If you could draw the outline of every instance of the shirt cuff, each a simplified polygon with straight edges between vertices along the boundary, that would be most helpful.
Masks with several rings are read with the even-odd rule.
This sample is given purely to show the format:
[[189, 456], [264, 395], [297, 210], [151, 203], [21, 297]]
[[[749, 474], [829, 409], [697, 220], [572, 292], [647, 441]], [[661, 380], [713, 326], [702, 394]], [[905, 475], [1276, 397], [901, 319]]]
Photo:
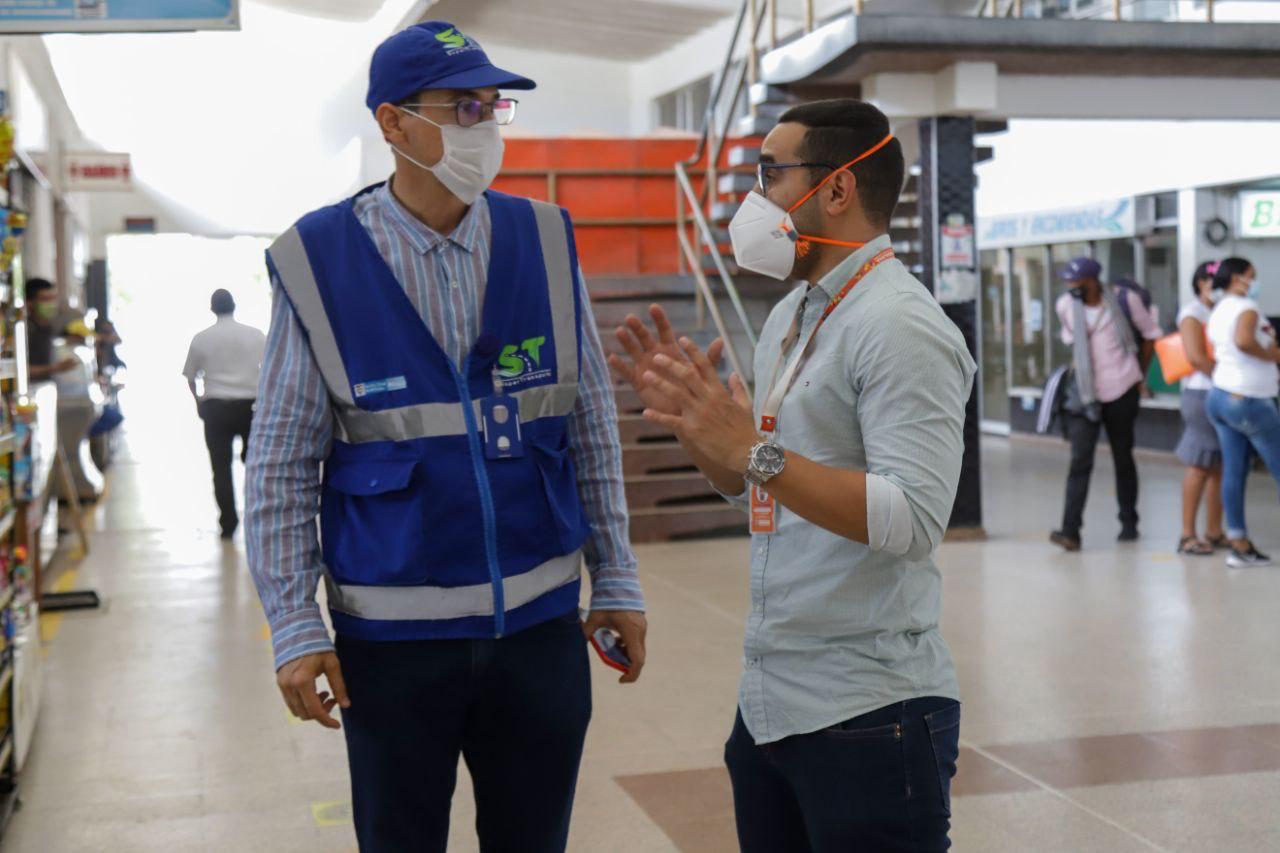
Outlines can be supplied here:
[[750, 485], [744, 481], [744, 488], [742, 492], [736, 495], [730, 495], [718, 489], [712, 483], [712, 488], [727, 502], [734, 507], [744, 511], [748, 510], [750, 502], [749, 496], [750, 490]]
[[591, 594], [590, 607], [592, 611], [603, 610], [626, 611], [645, 611], [645, 604], [643, 594], [635, 566], [603, 566], [591, 571]]
[[271, 624], [271, 629], [276, 671], [293, 660], [304, 656], [332, 651], [334, 647], [318, 605], [314, 605], [285, 614]]

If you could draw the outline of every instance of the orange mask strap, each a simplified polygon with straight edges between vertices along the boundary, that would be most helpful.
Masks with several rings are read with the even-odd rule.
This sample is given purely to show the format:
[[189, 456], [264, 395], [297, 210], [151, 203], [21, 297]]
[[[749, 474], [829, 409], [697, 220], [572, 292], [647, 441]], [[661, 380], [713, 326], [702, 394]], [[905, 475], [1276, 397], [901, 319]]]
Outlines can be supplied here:
[[[852, 166], [876, 153], [893, 140], [894, 136], [891, 132], [883, 139], [872, 147], [833, 171], [787, 210], [788, 215], [805, 203], [839, 172], [847, 170]], [[810, 244], [814, 242], [857, 248], [861, 248], [865, 243], [841, 241], [797, 234], [797, 252], [801, 258], [807, 255], [811, 248]]]

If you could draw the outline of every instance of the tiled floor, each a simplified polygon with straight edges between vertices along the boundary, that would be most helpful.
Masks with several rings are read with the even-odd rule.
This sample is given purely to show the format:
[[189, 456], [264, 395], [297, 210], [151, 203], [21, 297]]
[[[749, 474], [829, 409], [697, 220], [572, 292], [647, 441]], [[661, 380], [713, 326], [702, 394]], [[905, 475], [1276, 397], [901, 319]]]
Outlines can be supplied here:
[[[1178, 468], [1160, 459], [1143, 459], [1144, 541], [1117, 547], [1110, 469], [1101, 458], [1083, 554], [1064, 555], [1043, 543], [1057, 513], [1065, 457], [1061, 446], [991, 441], [986, 446], [988, 542], [944, 546], [940, 559], [946, 581], [945, 631], [956, 656], [965, 697], [964, 749], [954, 803], [956, 849], [966, 851], [1280, 850], [1280, 619], [1280, 570], [1227, 571], [1220, 560], [1175, 557]], [[8, 851], [352, 851], [342, 736], [291, 720], [275, 692], [263, 620], [244, 564], [242, 543], [226, 547], [216, 539], [203, 447], [183, 408], [181, 417], [131, 419], [131, 455], [115, 468], [110, 496], [96, 511], [92, 553], [62, 583], [98, 588], [107, 604], [100, 612], [47, 617], [44, 703], [37, 738], [23, 777], [23, 806], [0, 845]], [[734, 710], [742, 614], [746, 611], [745, 539], [646, 547], [640, 551], [651, 610], [651, 657], [641, 684], [624, 689], [596, 668], [595, 705], [571, 841], [574, 852], [735, 850], [729, 795], [719, 756]], [[1280, 503], [1270, 482], [1258, 477], [1250, 499], [1259, 543], [1280, 550]], [[454, 850], [475, 850], [465, 773], [455, 804]]]

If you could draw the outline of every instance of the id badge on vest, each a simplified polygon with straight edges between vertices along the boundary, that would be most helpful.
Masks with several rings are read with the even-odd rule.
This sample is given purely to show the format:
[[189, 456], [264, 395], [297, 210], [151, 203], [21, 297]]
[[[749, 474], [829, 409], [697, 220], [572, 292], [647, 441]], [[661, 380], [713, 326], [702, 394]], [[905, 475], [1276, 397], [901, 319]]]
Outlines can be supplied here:
[[519, 402], [514, 396], [504, 393], [500, 377], [495, 374], [495, 394], [481, 401], [481, 410], [486, 458], [492, 460], [519, 458], [524, 455], [520, 425]]

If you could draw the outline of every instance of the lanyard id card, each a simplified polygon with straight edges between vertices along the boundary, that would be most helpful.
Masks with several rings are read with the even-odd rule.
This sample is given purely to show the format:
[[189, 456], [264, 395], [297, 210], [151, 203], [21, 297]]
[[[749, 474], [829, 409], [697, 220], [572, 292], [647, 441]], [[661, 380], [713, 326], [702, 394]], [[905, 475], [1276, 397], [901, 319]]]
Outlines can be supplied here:
[[750, 487], [750, 530], [751, 534], [771, 535], [777, 532], [777, 501], [761, 487], [753, 484]]
[[497, 460], [523, 457], [524, 453], [520, 426], [519, 401], [513, 396], [504, 393], [501, 379], [494, 373], [495, 394], [481, 401], [481, 410], [486, 458], [492, 460]]

